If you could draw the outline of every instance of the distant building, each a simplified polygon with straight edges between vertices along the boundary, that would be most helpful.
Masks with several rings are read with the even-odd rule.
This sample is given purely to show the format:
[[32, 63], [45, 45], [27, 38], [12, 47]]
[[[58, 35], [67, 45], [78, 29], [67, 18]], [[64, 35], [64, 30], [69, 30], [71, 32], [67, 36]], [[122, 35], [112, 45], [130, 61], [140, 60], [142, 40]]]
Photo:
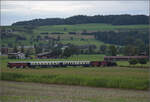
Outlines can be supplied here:
[[56, 55], [51, 52], [45, 52], [43, 53], [37, 54], [37, 56], [36, 57], [40, 59], [45, 59], [52, 58], [56, 58], [60, 57]]
[[90, 45], [81, 45], [77, 47], [80, 49], [88, 49]]
[[[23, 46], [24, 47], [23, 48], [27, 49], [32, 48], [33, 50], [34, 46]], [[22, 47], [22, 46], [19, 46], [17, 48], [21, 49]]]
[[113, 61], [111, 60], [116, 61], [127, 61], [131, 59], [148, 59], [150, 57], [146, 56], [104, 56], [104, 60], [107, 61], [111, 61], [109, 60]]
[[146, 51], [145, 53], [144, 51], [139, 54], [142, 56], [146, 56]]
[[11, 29], [0, 29], [0, 32], [3, 33], [12, 33], [14, 31]]
[[22, 52], [19, 52], [15, 53], [8, 53], [8, 58], [11, 59], [25, 59], [25, 54], [21, 53]]
[[3, 55], [7, 55], [8, 53], [8, 48], [6, 47], [1, 47], [1, 54]]
[[5, 32], [10, 33], [14, 32], [10, 29], [9, 29]]

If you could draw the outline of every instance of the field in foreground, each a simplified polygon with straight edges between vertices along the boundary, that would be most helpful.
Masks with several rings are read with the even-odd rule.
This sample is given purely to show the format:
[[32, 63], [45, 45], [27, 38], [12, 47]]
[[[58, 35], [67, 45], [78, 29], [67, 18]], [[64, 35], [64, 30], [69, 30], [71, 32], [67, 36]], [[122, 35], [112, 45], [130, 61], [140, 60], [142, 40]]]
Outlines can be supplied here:
[[[54, 84], [59, 84], [76, 85], [85, 86], [100, 87], [115, 88], [134, 89], [143, 90], [147, 90], [149, 87], [149, 68], [137, 68], [130, 66], [130, 68], [126, 67], [70, 67], [64, 68], [60, 67], [56, 68], [43, 68], [31, 69], [27, 68], [23, 69], [15, 69], [17, 68], [11, 69], [7, 67], [7, 62], [12, 61], [18, 61], [20, 60], [15, 60], [7, 59], [6, 57], [2, 57], [1, 60], [1, 79], [4, 80], [14, 81], [27, 82], [45, 83]], [[96, 59], [103, 60], [103, 56], [105, 55], [98, 55], [100, 56], [95, 55], [91, 55], [90, 57], [83, 55], [79, 55], [80, 57], [75, 56], [71, 57], [68, 59], [61, 59], [62, 60], [81, 60], [91, 58], [92, 60]], [[31, 60], [36, 60], [38, 59], [27, 59], [24, 61]], [[120, 63], [120, 64], [124, 65], [123, 64], [127, 65], [127, 63]], [[44, 59], [40, 59], [38, 60], [43, 60]], [[57, 60], [61, 60], [59, 59], [57, 59]]]
[[47, 83], [50, 84], [59, 84], [74, 85], [87, 86], [98, 87], [115, 88], [134, 89], [143, 90], [147, 90], [149, 87], [149, 69], [131, 68], [122, 67], [124, 68], [116, 67], [91, 67], [87, 68], [83, 67], [70, 67], [66, 68], [51, 68], [27, 69], [11, 69], [5, 68], [7, 69], [2, 69], [1, 75], [1, 79], [4, 80], [14, 81], [27, 82]]
[[58, 85], [50, 84], [52, 85], [46, 84], [29, 83], [19, 82], [14, 82], [2, 81], [0, 82], [2, 89], [0, 95], [0, 102], [148, 102], [150, 101], [149, 92], [147, 91], [128, 90], [117, 89], [107, 88], [93, 88], [89, 87], [73, 86], [62, 85]]

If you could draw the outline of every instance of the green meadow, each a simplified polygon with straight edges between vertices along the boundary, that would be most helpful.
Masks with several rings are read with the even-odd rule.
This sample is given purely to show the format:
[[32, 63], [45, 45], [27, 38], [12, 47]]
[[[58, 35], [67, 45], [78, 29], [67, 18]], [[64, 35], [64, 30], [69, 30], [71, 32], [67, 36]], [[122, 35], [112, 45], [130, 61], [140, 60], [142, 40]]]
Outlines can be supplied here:
[[[20, 61], [18, 60], [12, 60], [8, 59], [5, 57], [1, 57], [1, 80], [15, 81], [24, 82], [46, 83], [51, 84], [59, 84], [74, 85], [87, 86], [96, 87], [115, 88], [133, 89], [142, 90], [148, 90], [149, 86], [149, 69], [147, 68], [138, 68], [118, 67], [120, 66], [112, 67], [70, 67], [62, 68], [64, 67], [50, 68], [41, 68], [33, 69], [27, 68], [21, 69], [13, 68], [11, 69], [7, 67], [7, 62], [12, 61]], [[77, 56], [73, 56], [67, 59], [56, 59], [59, 60], [103, 60], [104, 55], [79, 55]], [[36, 59], [28, 59], [24, 60], [21, 61], [29, 61], [38, 60]], [[126, 62], [117, 62], [125, 65]], [[39, 61], [43, 59], [38, 59]]]
[[[103, 31], [108, 30], [106, 31], [110, 30], [125, 29], [147, 29], [148, 27], [148, 25], [124, 25], [120, 26], [119, 24], [119, 26], [108, 24], [77, 24], [73, 25], [62, 25], [46, 26], [41, 26], [35, 29], [34, 31], [35, 33], [46, 32], [62, 32], [67, 33], [65, 32], [70, 32], [74, 31], [72, 32], [77, 32], [85, 30], [90, 31]], [[64, 28], [66, 28], [66, 29], [64, 32]]]
[[[142, 30], [147, 29], [150, 27], [147, 25], [123, 25], [119, 26], [108, 24], [102, 24], [100, 23], [96, 24], [84, 24], [66, 25], [57, 25], [45, 26], [41, 26], [33, 28], [30, 32], [22, 26], [5, 26], [6, 29], [16, 29], [16, 31], [12, 32], [11, 35], [13, 35], [10, 39], [9, 37], [1, 40], [0, 43], [4, 45], [12, 44], [13, 45], [32, 45], [42, 43], [42, 44], [46, 44], [49, 42], [44, 40], [37, 41], [39, 42], [33, 41], [33, 37], [34, 39], [37, 38], [39, 36], [44, 37], [48, 35], [48, 36], [56, 37], [56, 39], [58, 35], [62, 38], [64, 38], [59, 41], [60, 42], [64, 44], [69, 43], [77, 45], [81, 45], [92, 44], [97, 46], [98, 48], [101, 44], [105, 44], [103, 42], [96, 40], [95, 39], [93, 35], [92, 35], [88, 37], [88, 35], [72, 35], [67, 33], [71, 32], [75, 32], [80, 33], [84, 31], [90, 31], [88, 32], [99, 31], [107, 31], [128, 30]], [[22, 40], [16, 41], [16, 37], [14, 36], [20, 36], [26, 38], [26, 40]], [[64, 33], [64, 34], [52, 34], [50, 33], [55, 32]], [[74, 40], [70, 40], [71, 36], [73, 39]], [[40, 34], [42, 33], [49, 33], [47, 34]], [[85, 40], [80, 40], [83, 39]]]

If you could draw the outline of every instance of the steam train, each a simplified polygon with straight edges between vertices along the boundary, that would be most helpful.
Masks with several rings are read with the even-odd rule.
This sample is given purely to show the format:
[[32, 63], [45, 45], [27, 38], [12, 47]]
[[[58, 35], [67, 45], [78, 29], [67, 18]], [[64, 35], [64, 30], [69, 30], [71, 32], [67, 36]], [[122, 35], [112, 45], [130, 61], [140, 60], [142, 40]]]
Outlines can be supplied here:
[[108, 61], [19, 61], [17, 62], [8, 62], [8, 65], [6, 65], [10, 68], [27, 68], [25, 67], [32, 68], [38, 68], [36, 67], [45, 68], [56, 67], [60, 67], [75, 66], [81, 66], [88, 67], [92, 66], [93, 67], [108, 66], [115, 66], [117, 65], [116, 62]]

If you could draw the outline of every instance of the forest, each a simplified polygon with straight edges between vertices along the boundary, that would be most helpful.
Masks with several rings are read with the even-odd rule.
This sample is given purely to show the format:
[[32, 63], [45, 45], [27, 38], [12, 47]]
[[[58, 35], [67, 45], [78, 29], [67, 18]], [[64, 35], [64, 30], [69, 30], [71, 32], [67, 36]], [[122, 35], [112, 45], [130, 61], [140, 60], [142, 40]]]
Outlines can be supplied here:
[[93, 16], [79, 15], [74, 16], [66, 18], [55, 18], [39, 19], [35, 19], [28, 21], [22, 21], [11, 24], [14, 26], [25, 25], [39, 26], [50, 25], [63, 25], [67, 24], [70, 25], [75, 24], [79, 24], [96, 23], [103, 23], [115, 25], [127, 25], [144, 24], [148, 24], [149, 22], [149, 16], [143, 15], [131, 15], [126, 14], [122, 15], [97, 15]]

